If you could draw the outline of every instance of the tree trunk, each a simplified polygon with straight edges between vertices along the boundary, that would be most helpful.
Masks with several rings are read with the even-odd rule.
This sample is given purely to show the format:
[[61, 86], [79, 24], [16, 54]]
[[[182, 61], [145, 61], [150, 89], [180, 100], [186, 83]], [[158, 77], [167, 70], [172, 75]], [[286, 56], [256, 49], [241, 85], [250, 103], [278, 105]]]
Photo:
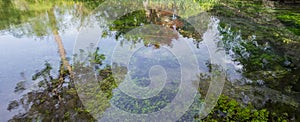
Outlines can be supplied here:
[[[57, 25], [56, 18], [54, 14], [54, 10], [53, 8], [49, 11], [48, 12], [48, 16], [50, 21], [52, 33], [56, 42], [58, 47], [58, 51], [63, 65], [63, 67], [67, 69], [71, 75], [72, 77], [72, 69], [69, 63], [66, 58], [66, 54], [63, 43], [62, 44], [62, 40], [59, 34]], [[63, 72], [62, 70], [61, 73]]]

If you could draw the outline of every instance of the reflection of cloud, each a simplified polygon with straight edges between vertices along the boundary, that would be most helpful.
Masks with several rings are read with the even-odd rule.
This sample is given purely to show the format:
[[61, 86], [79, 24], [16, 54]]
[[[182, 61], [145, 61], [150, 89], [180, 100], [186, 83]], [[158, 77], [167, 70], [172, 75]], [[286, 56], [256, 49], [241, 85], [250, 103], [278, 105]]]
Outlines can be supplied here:
[[[101, 119], [115, 121], [126, 117], [128, 121], [132, 120], [171, 120], [176, 121], [188, 110], [190, 105], [194, 102], [195, 96], [198, 92], [193, 83], [197, 80], [198, 68], [199, 67], [196, 55], [194, 53], [194, 47], [189, 45], [190, 42], [184, 40], [179, 40], [180, 35], [175, 30], [181, 27], [183, 31], [187, 31], [190, 29], [194, 31], [202, 30], [201, 32], [205, 32], [201, 29], [207, 29], [207, 22], [210, 17], [205, 14], [197, 15], [204, 11], [197, 11], [193, 6], [200, 6], [190, 1], [182, 1], [184, 5], [188, 4], [192, 4], [192, 5], [178, 11], [179, 15], [187, 17], [190, 11], [197, 12], [191, 21], [190, 25], [184, 29], [184, 22], [175, 17], [170, 18], [172, 12], [166, 12], [173, 9], [172, 4], [166, 4], [164, 10], [168, 11], [161, 11], [152, 4], [148, 9], [151, 10], [152, 14], [148, 12], [150, 17], [151, 22], [142, 24], [136, 21], [139, 21], [138, 17], [145, 19], [145, 13], [140, 11], [145, 9], [140, 1], [117, 1], [106, 1], [90, 16], [97, 18], [101, 17], [108, 21], [107, 25], [114, 25], [110, 29], [118, 31], [123, 34], [119, 37], [127, 41], [120, 41], [115, 45], [111, 60], [111, 62], [124, 66], [128, 66], [134, 53], [139, 51], [140, 48], [144, 48], [144, 44], [149, 45], [154, 45], [157, 49], [161, 45], [169, 45], [164, 47], [168, 49], [174, 54], [180, 65], [181, 74], [176, 76], [182, 76], [176, 80], [181, 82], [178, 92], [172, 101], [163, 108], [156, 112], [152, 112], [148, 114], [134, 114], [135, 111], [123, 111], [118, 108], [119, 102], [114, 106], [112, 105], [109, 110], [106, 111]], [[212, 74], [215, 75], [212, 79], [205, 102], [206, 102], [205, 107], [200, 113], [201, 118], [205, 117], [212, 109], [216, 100], [218, 99], [220, 91], [222, 90], [223, 72], [222, 68], [218, 69], [217, 67], [212, 66]], [[218, 35], [214, 33], [212, 34], [208, 34], [207, 38], [214, 37], [205, 42], [213, 58], [212, 64], [222, 67], [222, 61], [216, 61], [224, 56], [220, 48], [219, 49], [216, 43], [220, 40], [214, 40]], [[85, 37], [80, 37], [82, 33], [93, 33], [93, 27], [87, 27], [78, 35], [80, 35], [75, 46], [75, 53], [78, 48], [76, 47], [87, 45]], [[93, 103], [89, 110], [94, 110], [94, 107], [100, 106], [95, 101], [96, 96], [86, 97], [84, 91], [77, 92], [84, 95], [82, 96], [84, 104]], [[114, 78], [120, 82], [126, 79], [132, 80], [129, 77], [125, 77], [116, 70], [116, 72], [112, 67]], [[94, 34], [94, 44], [97, 44], [100, 34]], [[98, 119], [100, 115], [96, 111], [92, 114]], [[93, 80], [94, 77], [88, 77], [88, 81]], [[78, 87], [84, 86], [86, 84], [79, 84]], [[135, 90], [133, 89], [126, 89], [126, 86], [124, 90]], [[203, 21], [196, 21], [203, 18]], [[141, 67], [136, 67], [139, 69], [144, 69]], [[92, 76], [93, 72], [88, 72]], [[139, 104], [134, 104], [140, 108]], [[174, 25], [179, 27], [172, 28]], [[145, 20], [140, 21], [145, 22]], [[147, 63], [143, 65], [148, 65]]]

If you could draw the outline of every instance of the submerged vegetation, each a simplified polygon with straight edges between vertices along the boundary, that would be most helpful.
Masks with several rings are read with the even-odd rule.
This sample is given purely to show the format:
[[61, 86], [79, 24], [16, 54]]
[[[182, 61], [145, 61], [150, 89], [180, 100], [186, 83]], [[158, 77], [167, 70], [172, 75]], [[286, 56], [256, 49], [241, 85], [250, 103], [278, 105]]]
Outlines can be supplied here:
[[[245, 80], [251, 85], [263, 87], [266, 87], [277, 90], [284, 94], [292, 96], [297, 100], [299, 97], [299, 81], [300, 83], [299, 74], [300, 64], [299, 49], [300, 39], [297, 31], [299, 28], [298, 24], [299, 16], [299, 5], [284, 4], [272, 1], [262, 0], [237, 0], [233, 1], [229, 0], [222, 1], [213, 8], [210, 13], [219, 17], [222, 23], [220, 29], [224, 36], [225, 47], [226, 47], [229, 54], [233, 57], [235, 61], [240, 63], [243, 67], [242, 72], [245, 77], [252, 81]], [[289, 117], [288, 121], [299, 121], [299, 108], [285, 103], [271, 101], [275, 99], [270, 99], [267, 109], [281, 113]], [[280, 121], [280, 120], [268, 118], [269, 121]], [[289, 110], [281, 108], [283, 106], [289, 108]], [[274, 116], [274, 113], [270, 113], [269, 116]]]
[[[90, 112], [102, 113], [110, 106], [108, 101], [114, 102], [124, 102], [116, 105], [126, 105], [124, 106], [117, 106], [121, 109], [127, 109], [134, 113], [146, 113], [151, 112], [163, 105], [167, 102], [169, 98], [157, 99], [161, 101], [150, 100], [146, 100], [142, 102], [129, 99], [130, 98], [125, 99], [123, 95], [119, 96], [115, 94], [113, 100], [113, 91], [118, 85], [112, 74], [111, 67], [107, 66], [101, 69], [95, 69], [99, 74], [99, 85], [95, 87], [95, 84], [87, 82], [83, 88], [88, 87], [88, 89], [78, 89], [71, 79], [69, 79], [70, 74], [67, 70], [63, 71], [63, 76], [65, 81], [64, 85], [60, 87], [59, 77], [52, 76], [50, 73], [53, 69], [49, 63], [45, 63], [45, 68], [35, 74], [32, 78], [34, 80], [38, 80], [37, 89], [23, 95], [21, 99], [12, 101], [9, 105], [8, 109], [11, 110], [21, 107], [25, 109], [26, 113], [20, 113], [14, 116], [10, 121], [58, 121], [62, 120], [67, 121], [96, 121], [94, 117], [90, 115]], [[280, 114], [277, 111], [269, 110], [269, 108], [259, 109], [254, 108], [251, 103], [245, 106], [237, 101], [224, 95], [222, 95], [211, 113], [200, 121], [288, 121], [288, 113]], [[79, 62], [75, 63], [76, 69], [85, 70], [92, 68], [91, 66], [97, 67], [102, 65], [102, 61], [106, 58], [97, 52], [93, 53], [90, 53], [89, 60], [90, 64], [86, 67], [82, 67], [83, 65]], [[82, 104], [81, 101], [77, 95], [78, 90], [84, 90], [88, 94], [95, 97], [94, 101]], [[196, 117], [199, 114], [189, 113], [182, 118], [184, 121], [186, 116], [194, 117], [195, 120], [200, 119]], [[139, 105], [132, 108], [127, 106], [131, 104], [134, 105]], [[23, 88], [16, 87], [16, 91], [22, 90]], [[100, 99], [102, 104], [95, 104], [95, 102], [99, 102]], [[169, 95], [161, 97], [170, 97]], [[102, 57], [100, 59], [95, 57]], [[122, 101], [118, 100], [123, 99]]]
[[[192, 112], [182, 118], [192, 116], [193, 120], [204, 121], [300, 121], [300, 109], [299, 105], [300, 89], [300, 4], [291, 5], [268, 0], [194, 0], [190, 6], [199, 4], [199, 10], [206, 11], [209, 15], [217, 17], [220, 21], [219, 31], [226, 50], [231, 59], [242, 66], [240, 72], [243, 77], [239, 82], [225, 81], [229, 90], [225, 90], [211, 113], [205, 118], [201, 120]], [[67, 30], [68, 26], [62, 21], [65, 15], [71, 15], [71, 21], [77, 21], [75, 29], [86, 25], [88, 15], [104, 1], [74, 0], [68, 1], [60, 0], [56, 1], [50, 0], [14, 0], [10, 1], [2, 0], [0, 4], [0, 32], [6, 30], [13, 35], [20, 38], [24, 36], [29, 37], [43, 37], [52, 35], [60, 48], [61, 65], [58, 71], [53, 71], [51, 64], [46, 63], [43, 69], [33, 75], [32, 80], [37, 83], [35, 89], [23, 95], [20, 99], [11, 101], [7, 109], [11, 111], [22, 108], [26, 110], [13, 117], [10, 121], [97, 121], [90, 113], [104, 113], [106, 109], [110, 107], [113, 102], [123, 99], [122, 103], [127, 105], [117, 107], [135, 113], [145, 113], [157, 111], [167, 104], [177, 90], [170, 90], [168, 95], [159, 97], [164, 97], [162, 101], [137, 101], [122, 96], [114, 91], [120, 84], [112, 74], [112, 67], [126, 72], [127, 68], [122, 66], [111, 66], [103, 62], [108, 58], [97, 49], [93, 53], [88, 53], [89, 57], [88, 62], [84, 63], [74, 60], [73, 64], [68, 64], [60, 34]], [[167, 29], [177, 32], [186, 38], [192, 38], [195, 45], [200, 44], [203, 33], [199, 33], [185, 20], [186, 16], [181, 17], [174, 14], [152, 8], [152, 14], [147, 15], [147, 9], [129, 13], [119, 18], [110, 25], [108, 30], [102, 33], [102, 38], [116, 34], [114, 38], [117, 40], [136, 28], [149, 24], [163, 25]], [[87, 89], [76, 89], [76, 83], [71, 75], [76, 68], [82, 70], [92, 71], [96, 72], [99, 86], [87, 83], [82, 87]], [[152, 41], [154, 38], [144, 38], [142, 43], [146, 46], [152, 46], [156, 49], [165, 46], [171, 46], [175, 37], [171, 33], [170, 38], [164, 38], [158, 41]], [[96, 100], [86, 103], [82, 103], [76, 90], [84, 90]], [[26, 90], [22, 81], [16, 85], [15, 93], [20, 93]], [[128, 37], [134, 43], [139, 43], [140, 38]], [[159, 35], [167, 30], [162, 30], [148, 33]], [[249, 96], [253, 96], [253, 100], [243, 100]], [[267, 97], [278, 93], [280, 97]], [[287, 96], [293, 100], [283, 102]], [[102, 100], [101, 104], [95, 105], [98, 100]], [[235, 89], [234, 94], [228, 91]], [[194, 10], [191, 15], [198, 14]], [[142, 74], [144, 69], [136, 73]], [[139, 37], [138, 31], [134, 36]], [[59, 72], [54, 76], [52, 72]], [[263, 100], [257, 98], [263, 96]], [[255, 97], [260, 100], [255, 101]], [[176, 3], [181, 3], [181, 0]]]

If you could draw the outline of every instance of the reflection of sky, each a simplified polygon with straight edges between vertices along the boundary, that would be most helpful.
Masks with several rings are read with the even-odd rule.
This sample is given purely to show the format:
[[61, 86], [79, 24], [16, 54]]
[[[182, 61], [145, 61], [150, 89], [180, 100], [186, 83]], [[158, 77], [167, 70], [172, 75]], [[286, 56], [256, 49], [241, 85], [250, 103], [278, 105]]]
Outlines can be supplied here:
[[[103, 38], [99, 39], [99, 45], [98, 43], [99, 48], [99, 52], [100, 52], [105, 55], [105, 59], [106, 58], [104, 62], [106, 64], [110, 64], [111, 62], [111, 57], [113, 53], [114, 47], [115, 47], [117, 43], [115, 39], [116, 38], [110, 37], [106, 37], [108, 38]], [[115, 41], [112, 41], [113, 40]]]
[[[40, 40], [26, 37], [16, 38], [9, 34], [3, 35], [5, 34], [0, 34], [0, 68], [0, 106], [1, 112], [0, 110], [1, 121], [4, 120], [10, 119], [13, 114], [8, 112], [7, 109], [9, 101], [18, 100], [22, 94], [14, 93], [14, 89], [17, 83], [22, 80], [26, 80], [28, 82], [25, 84], [30, 84], [34, 83], [31, 80], [33, 74], [38, 70], [40, 70], [45, 67], [44, 65], [46, 61], [50, 63], [54, 69], [52, 73], [56, 74], [59, 66], [60, 58], [58, 52], [57, 45], [53, 37], [45, 38]], [[65, 34], [61, 34], [61, 35], [68, 57], [72, 56], [73, 47], [77, 32], [71, 30], [77, 30], [75, 29], [71, 29]], [[25, 79], [21, 76], [21, 72], [25, 74]], [[30, 90], [30, 85], [26, 85], [29, 87]]]
[[[207, 72], [208, 70], [206, 64], [210, 57], [209, 58], [208, 48], [202, 42], [197, 50], [194, 44], [193, 39], [181, 37], [177, 40], [173, 40], [173, 48], [162, 44], [160, 49], [154, 49], [154, 47], [142, 48], [138, 48], [138, 45], [144, 45], [143, 42], [137, 42], [136, 44], [137, 50], [133, 49], [123, 49], [124, 46], [129, 47], [131, 43], [126, 45], [124, 42], [122, 47], [116, 49], [116, 54], [114, 58], [126, 60], [127, 56], [131, 56], [129, 66], [129, 72], [134, 73], [131, 77], [135, 79], [135, 83], [136, 85], [144, 87], [148, 85], [150, 81], [147, 75], [151, 66], [158, 65], [162, 66], [167, 71], [166, 73], [170, 79], [167, 81], [180, 81], [180, 77], [173, 77], [176, 76], [182, 76], [171, 67], [172, 60], [170, 60], [170, 57], [175, 58], [177, 55], [179, 59], [184, 55], [194, 55], [189, 52], [185, 46], [180, 44], [186, 43], [188, 44], [189, 48], [193, 50], [197, 57], [198, 62], [199, 66], [200, 72]], [[119, 89], [125, 88], [131, 95], [131, 87], [128, 91], [126, 88], [130, 87], [131, 83], [123, 81], [118, 88], [113, 91], [114, 95], [110, 102], [113, 106], [107, 109], [106, 112], [101, 119], [105, 120], [110, 114], [115, 115], [113, 114], [120, 115], [115, 111], [115, 107], [124, 111], [137, 112], [137, 113], [141, 112], [140, 108], [147, 108], [148, 106], [144, 104], [143, 100], [131, 99], [135, 98], [127, 94], [120, 91]], [[178, 91], [174, 90], [179, 86], [174, 87], [170, 82], [168, 87], [164, 86], [162, 87], [169, 90], [162, 91], [154, 97], [147, 99], [150, 103], [150, 107], [154, 103], [160, 100], [162, 101], [171, 99], [175, 98], [172, 95]], [[109, 40], [111, 39], [104, 39], [100, 40], [99, 47], [100, 45], [100, 50], [108, 54], [105, 55], [111, 55], [114, 49], [112, 46], [116, 46], [116, 43], [121, 43]], [[188, 61], [190, 64], [192, 59], [187, 59], [187, 57], [192, 58], [188, 56], [183, 59], [182, 65], [186, 64]], [[165, 103], [160, 106], [154, 106], [159, 110], [165, 108]], [[134, 55], [125, 55], [124, 59], [121, 54], [127, 53], [130, 52], [134, 52]], [[165, 48], [170, 49], [172, 48], [172, 54], [171, 54], [167, 53], [169, 50], [162, 50]], [[139, 103], [139, 108], [131, 107], [135, 105], [131, 103]], [[187, 73], [192, 74], [197, 72], [189, 72], [191, 71], [196, 71], [192, 69], [189, 71], [185, 71], [186, 75]], [[126, 61], [115, 61], [122, 64], [126, 64]], [[179, 63], [175, 67], [181, 68]], [[155, 110], [151, 109], [150, 112], [157, 111], [155, 108]], [[158, 58], [159, 62], [156, 62], [155, 58]], [[165, 53], [169, 54], [167, 56], [167, 57], [163, 54]], [[150, 51], [143, 52], [143, 49]], [[166, 58], [167, 61], [160, 60]], [[154, 53], [158, 51], [158, 54]], [[180, 54], [174, 54], [175, 52]], [[187, 80], [182, 82], [188, 82]], [[145, 83], [139, 83], [141, 82], [147, 82]], [[136, 93], [134, 90], [132, 93]], [[216, 38], [215, 36], [211, 38]], [[165, 97], [168, 99], [163, 99]], [[110, 60], [110, 58], [107, 59]], [[139, 95], [139, 93], [136, 94]], [[169, 103], [169, 101], [166, 102]], [[179, 42], [184, 42], [180, 43]]]
[[[207, 72], [208, 70], [206, 63], [210, 60], [210, 59], [207, 47], [202, 43], [200, 43], [199, 48], [196, 48], [196, 47], [193, 42], [193, 39], [189, 38], [184, 38], [184, 42], [185, 41], [189, 44], [191, 49], [193, 49], [193, 50], [197, 56], [198, 60], [199, 67], [202, 73], [203, 72]], [[114, 48], [118, 42], [117, 41], [114, 37], [107, 37], [105, 38], [100, 38], [99, 41], [99, 45], [98, 43], [99, 48], [99, 52], [100, 52], [106, 56], [106, 60], [103, 62], [106, 64], [110, 64], [111, 62], [111, 57], [113, 53], [114, 49]], [[141, 42], [137, 44], [142, 44], [143, 46], [143, 42]], [[153, 48], [152, 46], [151, 48]]]
[[[0, 33], [0, 98], [0, 109], [1, 109], [0, 113], [1, 121], [10, 119], [16, 113], [10, 113], [6, 110], [10, 101], [14, 100], [18, 100], [20, 98], [20, 94], [14, 93], [14, 89], [17, 83], [22, 80], [26, 80], [28, 84], [32, 84], [31, 78], [34, 73], [38, 70], [40, 70], [45, 67], [44, 65], [46, 61], [50, 63], [54, 69], [53, 75], [54, 73], [55, 75], [59, 67], [60, 58], [58, 53], [57, 44], [52, 36], [40, 40], [36, 40], [32, 38], [23, 37], [19, 38], [13, 37], [12, 34], [5, 33], [3, 34]], [[196, 49], [192, 39], [188, 38], [183, 38], [182, 40], [187, 42], [193, 50], [197, 56], [200, 72], [207, 72], [208, 69], [206, 64], [210, 57], [209, 56], [208, 49], [205, 44], [200, 44], [198, 49]], [[72, 27], [64, 30], [64, 33], [60, 32], [60, 35], [63, 41], [64, 46], [67, 53], [67, 57], [71, 58], [75, 40], [78, 34], [77, 30], [76, 25], [67, 25]], [[106, 65], [111, 63], [112, 54], [117, 43], [118, 43], [113, 35], [99, 40], [100, 53], [105, 54], [106, 58], [104, 62]], [[64, 25], [68, 23], [72, 23], [69, 15], [63, 16], [55, 15], [62, 18], [65, 17], [63, 23], [59, 23], [59, 25]], [[85, 40], [93, 37], [94, 36], [84, 37]], [[25, 74], [25, 79], [21, 76], [21, 72]], [[143, 42], [138, 43], [143, 45]]]

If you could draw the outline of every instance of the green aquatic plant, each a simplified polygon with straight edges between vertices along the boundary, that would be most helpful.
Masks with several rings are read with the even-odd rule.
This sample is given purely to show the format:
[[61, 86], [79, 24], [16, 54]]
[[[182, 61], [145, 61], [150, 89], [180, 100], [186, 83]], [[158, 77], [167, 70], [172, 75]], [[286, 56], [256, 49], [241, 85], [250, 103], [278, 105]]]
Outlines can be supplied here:
[[[90, 87], [86, 89], [90, 91], [89, 93], [97, 98], [95, 102], [101, 102], [101, 106], [97, 106], [94, 104], [82, 104], [80, 99], [77, 94], [80, 89], [75, 87], [74, 79], [70, 78], [70, 73], [66, 70], [64, 68], [60, 68], [64, 73], [57, 76], [52, 74], [53, 69], [50, 63], [46, 63], [44, 68], [35, 74], [33, 76], [33, 80], [38, 82], [36, 89], [27, 93], [18, 100], [12, 101], [8, 108], [10, 110], [16, 109], [20, 106], [24, 107], [27, 111], [24, 113], [20, 113], [14, 116], [10, 121], [16, 121], [20, 120], [25, 121], [58, 121], [62, 120], [67, 121], [96, 121], [90, 114], [91, 110], [96, 111], [100, 113], [110, 106], [109, 101], [103, 101], [106, 100], [110, 100], [112, 97], [112, 90], [117, 87], [117, 84], [112, 76], [111, 68], [107, 66], [101, 69], [95, 69], [99, 74], [99, 85], [96, 85], [91, 82], [87, 82], [86, 86]], [[88, 61], [92, 64], [102, 65], [102, 61], [106, 58], [104, 55], [98, 53], [98, 49], [95, 52], [91, 53]], [[75, 63], [74, 66], [75, 66], [81, 63]], [[102, 97], [105, 100], [101, 101]], [[31, 107], [28, 105], [32, 103]], [[63, 80], [63, 82], [60, 81]]]
[[[255, 121], [260, 122], [265, 121], [271, 121], [270, 116], [270, 111], [269, 111], [266, 109], [256, 109], [250, 104], [249, 104], [246, 106], [243, 105], [237, 101], [226, 96], [222, 95], [219, 99], [217, 104], [213, 110], [207, 117], [202, 120], [205, 121]], [[284, 115], [280, 115], [277, 117], [281, 119], [278, 120], [285, 121], [286, 121]]]
[[216, 6], [219, 0], [194, 0], [198, 2], [200, 7], [205, 11], [209, 11], [210, 10], [215, 6]]
[[[10, 121], [57, 121], [62, 120], [69, 121], [82, 120], [93, 121], [93, 117], [87, 112], [81, 112], [77, 109], [83, 110], [84, 108], [75, 91], [74, 86], [71, 82], [65, 82], [65, 85], [61, 87], [58, 81], [60, 80], [60, 76], [57, 77], [50, 73], [53, 70], [51, 65], [49, 63], [45, 63], [45, 68], [36, 73], [33, 77], [34, 80], [38, 82], [36, 89], [33, 90], [25, 94], [18, 100], [13, 101], [8, 109], [12, 110], [13, 109], [17, 109], [17, 107], [22, 107], [27, 111], [24, 113], [19, 113], [13, 117]], [[68, 81], [67, 78], [69, 74], [60, 74], [65, 78], [64, 81]]]
[[97, 49], [91, 54], [90, 53], [91, 60], [90, 58], [90, 63], [93, 63], [98, 65], [102, 65], [104, 63], [101, 61], [105, 60], [105, 55], [103, 54], [99, 54], [99, 48], [95, 48]]
[[267, 70], [285, 70], [285, 69], [282, 65], [285, 59], [281, 56], [276, 54], [273, 50], [269, 43], [261, 44], [260, 44], [256, 41], [256, 37], [255, 35], [251, 36], [248, 37], [248, 39], [244, 39], [241, 35], [241, 33], [231, 30], [230, 26], [228, 26], [224, 28], [220, 26], [220, 30], [223, 37], [222, 39], [225, 45], [225, 47], [228, 53], [235, 53], [230, 55], [233, 56], [234, 60], [239, 62], [243, 65], [244, 69], [242, 69], [246, 72], [249, 72]]
[[[267, 85], [270, 88], [276, 89], [282, 91], [286, 93], [290, 93], [294, 92], [298, 82], [298, 77], [294, 77], [295, 70], [290, 70], [289, 66], [293, 66], [289, 63], [289, 59], [276, 53], [273, 47], [268, 43], [260, 44], [256, 41], [255, 36], [251, 36], [247, 39], [243, 39], [240, 33], [232, 31], [228, 26], [224, 28], [220, 26], [220, 31], [223, 36], [223, 40], [226, 49], [228, 53], [232, 56], [233, 60], [240, 63], [243, 67], [242, 71], [243, 75], [250, 79], [254, 81], [263, 81], [263, 84]], [[255, 85], [258, 82], [254, 82]]]
[[281, 11], [277, 12], [277, 17], [283, 24], [287, 26], [287, 29], [294, 33], [295, 34], [299, 36], [300, 36], [300, 13], [298, 12], [294, 12], [290, 10], [285, 10], [287, 11]]
[[[262, 2], [257, 0], [252, 1], [248, 0], [234, 0], [234, 4], [229, 3], [224, 5], [218, 4], [213, 0], [195, 0], [203, 8], [207, 11], [217, 11], [216, 13], [230, 17], [241, 17], [228, 19], [241, 27], [236, 26], [233, 31], [242, 30], [242, 38], [237, 40], [233, 39], [239, 35], [231, 35], [226, 32], [222, 32], [229, 44], [235, 41], [240, 43], [239, 47], [230, 48], [237, 54], [236, 61], [241, 62], [244, 66], [244, 75], [255, 80], [262, 79], [272, 88], [282, 90], [281, 86], [292, 94], [299, 85], [298, 69], [294, 69], [293, 65], [284, 66], [286, 60], [289, 59], [278, 54], [274, 48], [268, 46], [266, 42], [270, 42], [281, 41], [285, 43], [290, 44], [297, 40], [284, 35], [281, 29], [277, 30], [273, 25], [269, 27], [268, 20], [264, 18], [262, 13], [268, 12], [270, 9], [263, 8]], [[27, 100], [32, 103], [27, 113], [21, 113], [15, 116], [12, 120], [33, 121], [57, 121], [62, 118], [66, 121], [95, 121], [89, 114], [92, 110], [101, 113], [110, 106], [109, 101], [113, 96], [113, 89], [117, 88], [119, 83], [113, 78], [110, 65], [99, 68], [95, 68], [101, 80], [98, 82], [99, 86], [87, 83], [91, 95], [95, 96], [96, 100], [87, 104], [86, 108], [83, 106], [78, 97], [73, 82], [63, 82], [67, 85], [54, 91], [61, 83], [59, 78], [49, 72], [53, 70], [50, 64], [46, 64], [44, 69], [41, 70], [33, 76], [33, 80], [39, 82], [39, 90], [33, 91], [25, 95], [18, 101], [12, 101], [8, 108], [11, 110], [21, 105], [26, 106], [30, 105], [25, 101]], [[238, 101], [232, 99], [225, 96], [222, 96], [213, 112], [202, 121], [286, 121], [287, 116], [296, 112], [286, 105], [280, 105], [272, 106], [267, 109], [257, 109], [249, 105], [245, 106]], [[13, 6], [9, 1], [7, 5], [4, 1], [0, 1], [3, 11], [0, 12], [1, 23], [0, 28], [5, 29], [11, 26], [27, 23], [34, 15], [46, 20], [47, 16], [43, 15], [56, 4], [48, 0], [49, 4], [42, 1], [36, 0], [19, 0], [15, 7], [7, 8], [7, 6]], [[120, 32], [124, 29], [124, 33], [146, 22], [144, 11], [131, 12], [132, 15], [126, 15], [120, 19], [115, 21], [115, 26], [110, 29]], [[279, 14], [277, 18], [284, 23], [289, 25], [288, 29], [297, 34], [299, 29], [298, 14], [292, 13]], [[135, 109], [131, 112], [138, 113], [145, 113], [155, 110], [166, 103], [160, 101], [156, 104], [152, 105], [151, 101], [143, 101], [142, 104], [149, 107], [144, 107], [140, 110]], [[37, 23], [32, 27], [34, 35], [41, 36], [47, 35], [47, 28], [41, 25], [52, 25], [36, 21], [30, 21], [30, 24]], [[102, 66], [105, 56], [101, 54], [97, 50], [90, 54], [90, 63]], [[100, 4], [97, 0], [93, 2], [82, 0], [85, 8], [95, 8]], [[64, 80], [68, 81], [68, 71], [63, 70], [61, 74]], [[136, 108], [141, 107], [133, 101], [126, 100], [125, 102], [132, 104]], [[73, 6], [73, 4], [66, 6], [67, 2], [63, 2], [59, 7], [68, 7]], [[257, 40], [247, 39], [247, 37], [252, 38], [251, 34], [256, 35]], [[99, 102], [99, 100], [103, 100], [101, 105], [95, 107], [95, 102]], [[24, 89], [21, 83], [16, 86], [22, 91]], [[87, 13], [91, 12], [87, 9], [79, 9]], [[188, 35], [192, 32], [184, 31], [184, 35]], [[285, 113], [279, 110], [285, 108]], [[55, 109], [58, 104], [60, 109]], [[264, 19], [254, 18], [258, 16]], [[285, 67], [292, 67], [291, 70]], [[25, 5], [20, 3], [25, 1]], [[254, 21], [244, 21], [248, 19]], [[119, 70], [125, 70], [124, 67]], [[220, 10], [216, 10], [219, 6]], [[75, 2], [80, 3], [78, 0]]]

